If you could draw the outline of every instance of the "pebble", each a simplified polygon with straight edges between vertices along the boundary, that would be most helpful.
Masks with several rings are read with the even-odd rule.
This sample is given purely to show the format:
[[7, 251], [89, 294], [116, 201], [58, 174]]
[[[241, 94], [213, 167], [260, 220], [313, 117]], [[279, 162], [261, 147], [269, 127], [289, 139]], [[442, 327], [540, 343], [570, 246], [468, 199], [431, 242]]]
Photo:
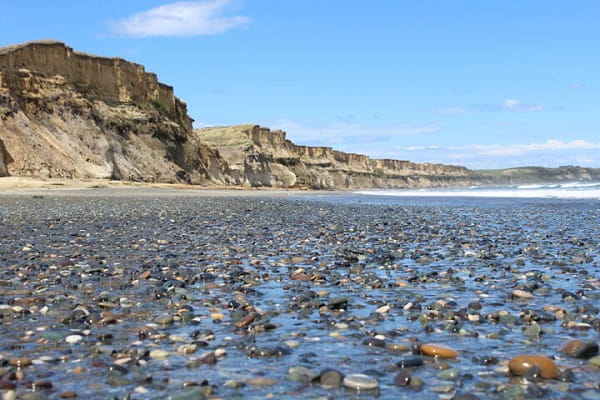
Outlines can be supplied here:
[[378, 380], [369, 376], [364, 374], [355, 373], [346, 375], [343, 380], [343, 386], [352, 389], [359, 391], [364, 390], [373, 390], [378, 388], [379, 384]]
[[456, 380], [460, 375], [458, 370], [453, 368], [449, 368], [451, 369], [446, 369], [442, 371], [437, 375], [440, 379], [447, 380]]
[[394, 377], [394, 385], [399, 386], [406, 386], [410, 385], [411, 381], [411, 373], [407, 370], [405, 369], [401, 371]]
[[8, 361], [9, 365], [19, 368], [24, 368], [30, 366], [32, 363], [32, 359], [25, 357], [19, 357], [15, 358], [12, 358]]
[[326, 388], [337, 388], [341, 387], [343, 379], [344, 379], [344, 375], [338, 371], [332, 369], [328, 369], [321, 372], [319, 379], [321, 385]]
[[534, 297], [532, 293], [524, 290], [516, 289], [517, 290], [513, 290], [511, 295], [512, 295], [513, 298], [522, 299], [533, 299]]
[[257, 378], [252, 378], [248, 380], [247, 381], [248, 384], [255, 387], [268, 387], [277, 384], [277, 381], [274, 379], [266, 377], [255, 377]]
[[560, 373], [555, 363], [550, 359], [544, 356], [536, 355], [521, 355], [512, 358], [508, 364], [509, 370], [515, 375], [524, 375], [527, 371], [533, 367], [539, 367], [541, 377], [548, 379], [557, 379]]
[[[570, 203], [541, 200], [525, 204], [496, 202], [492, 208], [480, 201], [459, 203], [441, 198], [436, 205], [414, 200], [373, 200], [345, 205], [346, 196], [320, 196], [318, 201], [295, 199], [225, 197], [217, 199], [194, 193], [157, 197], [158, 189], [147, 198], [124, 194], [118, 200], [99, 194], [45, 195], [43, 205], [28, 206], [26, 197], [0, 195], [0, 222], [12, 228], [0, 232], [0, 337], [0, 388], [4, 398], [11, 396], [31, 400], [103, 393], [118, 400], [133, 398], [325, 398], [375, 396], [471, 400], [475, 398], [594, 398], [600, 375], [600, 360], [595, 347], [600, 326], [600, 281], [596, 270], [599, 251], [594, 234], [600, 230], [600, 209], [585, 202]], [[556, 356], [562, 366], [557, 379], [541, 381], [544, 368], [533, 365], [517, 377], [504, 375], [506, 354], [519, 354], [527, 348]], [[375, 393], [345, 386], [358, 374], [380, 382]], [[426, 350], [431, 345], [460, 352], [459, 358], [447, 359]], [[266, 387], [253, 387], [248, 380], [255, 376], [271, 380]], [[37, 393], [28, 389], [34, 382], [41, 387], [54, 386]], [[14, 364], [15, 358], [29, 358], [31, 363]], [[36, 251], [21, 253], [24, 244]], [[474, 257], [461, 257], [467, 248]]]
[[65, 341], [70, 344], [75, 344], [80, 342], [84, 338], [80, 335], [73, 334], [75, 335], [70, 335], [66, 337], [65, 336]]
[[170, 356], [171, 352], [161, 349], [155, 349], [150, 351], [149, 356], [151, 359], [158, 360], [162, 360], [166, 359]]
[[451, 348], [444, 345], [432, 343], [421, 344], [420, 349], [421, 353], [425, 355], [438, 357], [441, 358], [455, 358], [459, 356], [459, 353], [455, 350]]
[[600, 367], [600, 356], [596, 356], [594, 357], [593, 357], [588, 360], [588, 364], [598, 367]]
[[588, 359], [597, 355], [599, 350], [599, 346], [596, 342], [589, 340], [583, 340], [575, 339], [565, 343], [560, 349], [560, 352], [576, 358]]
[[424, 365], [424, 362], [422, 358], [418, 357], [412, 357], [410, 358], [405, 358], [400, 360], [396, 362], [396, 366], [403, 369], [406, 368], [416, 368], [420, 367]]

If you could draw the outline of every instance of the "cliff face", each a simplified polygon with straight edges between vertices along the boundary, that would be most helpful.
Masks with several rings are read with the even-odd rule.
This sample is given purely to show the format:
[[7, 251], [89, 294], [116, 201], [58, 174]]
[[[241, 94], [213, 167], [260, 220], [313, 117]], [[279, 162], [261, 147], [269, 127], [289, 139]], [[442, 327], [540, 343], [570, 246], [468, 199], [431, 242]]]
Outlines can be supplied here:
[[0, 177], [9, 175], [66, 178], [100, 178], [152, 182], [238, 185], [242, 186], [327, 189], [435, 187], [494, 184], [600, 180], [600, 170], [579, 167], [543, 168], [530, 167], [491, 171], [469, 171], [465, 167], [383, 159], [372, 159], [364, 155], [340, 152], [328, 147], [299, 146], [287, 140], [285, 132], [252, 125], [203, 129], [194, 131], [184, 103], [174, 96], [172, 87], [160, 83], [155, 74], [146, 72], [143, 66], [117, 58], [105, 58], [77, 52], [63, 43], [52, 41], [40, 41], [0, 48]]
[[304, 187], [314, 189], [383, 188], [398, 188], [444, 186], [472, 184], [472, 172], [463, 167], [433, 164], [419, 164], [406, 161], [372, 159], [364, 155], [340, 152], [328, 147], [299, 146], [286, 139], [285, 132], [251, 125], [244, 125], [235, 127], [207, 128], [195, 131], [200, 140], [218, 150], [228, 163], [236, 184], [254, 187], [264, 186], [271, 187]]
[[60, 42], [42, 41], [7, 47], [0, 49], [0, 176], [12, 175], [73, 178], [108, 178], [150, 182], [231, 183], [227, 166], [217, 153], [200, 143], [192, 131], [192, 120], [187, 116], [186, 105], [174, 96], [172, 88], [159, 82], [156, 75], [146, 72], [142, 66], [116, 58], [104, 58], [77, 52]]

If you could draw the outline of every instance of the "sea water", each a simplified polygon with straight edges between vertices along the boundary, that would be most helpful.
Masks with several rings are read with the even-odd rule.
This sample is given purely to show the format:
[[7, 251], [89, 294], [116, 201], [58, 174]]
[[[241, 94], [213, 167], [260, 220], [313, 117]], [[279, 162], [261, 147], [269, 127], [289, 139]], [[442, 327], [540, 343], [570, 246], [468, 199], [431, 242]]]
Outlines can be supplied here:
[[410, 197], [476, 197], [499, 198], [538, 198], [561, 199], [587, 199], [600, 200], [600, 182], [570, 182], [566, 183], [544, 184], [530, 184], [498, 186], [473, 186], [466, 188], [414, 189], [392, 190], [367, 190], [356, 192], [357, 194], [383, 196]]

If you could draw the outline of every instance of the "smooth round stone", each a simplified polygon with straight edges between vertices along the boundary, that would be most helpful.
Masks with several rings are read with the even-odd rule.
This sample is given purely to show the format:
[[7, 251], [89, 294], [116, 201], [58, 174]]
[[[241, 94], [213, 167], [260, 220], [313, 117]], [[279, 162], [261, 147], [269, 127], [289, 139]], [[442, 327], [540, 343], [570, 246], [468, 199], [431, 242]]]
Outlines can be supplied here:
[[560, 374], [557, 366], [552, 360], [544, 356], [534, 355], [520, 355], [512, 358], [508, 364], [509, 370], [515, 375], [525, 375], [527, 371], [533, 367], [539, 367], [541, 377], [548, 379], [556, 379]]
[[533, 299], [533, 294], [529, 292], [524, 290], [516, 289], [517, 290], [513, 290], [512, 295], [513, 298], [522, 299]]
[[344, 380], [344, 375], [338, 371], [332, 369], [328, 369], [323, 371], [322, 372], [319, 379], [320, 384], [326, 388], [339, 388], [342, 384], [343, 378]]
[[311, 370], [305, 367], [301, 366], [296, 366], [288, 368], [288, 379], [295, 381], [300, 381], [309, 382], [316, 378], [318, 374]]
[[17, 358], [13, 358], [9, 360], [9, 365], [19, 368], [22, 368], [30, 366], [32, 364], [32, 360], [29, 358], [23, 357], [19, 357]]
[[405, 369], [400, 372], [394, 377], [394, 385], [399, 386], [406, 386], [410, 385], [411, 379], [411, 374], [407, 369], [406, 371]]
[[408, 352], [410, 349], [410, 347], [402, 344], [392, 343], [386, 343], [386, 349], [396, 352]]
[[599, 350], [598, 343], [590, 340], [583, 341], [576, 339], [570, 341], [566, 343], [560, 348], [560, 352], [576, 358], [587, 359], [597, 355]]
[[443, 345], [431, 343], [427, 343], [420, 346], [421, 353], [426, 355], [431, 356], [442, 358], [455, 358], [459, 356], [459, 353], [455, 350], [449, 347]]
[[438, 377], [441, 379], [446, 380], [454, 380], [458, 378], [460, 374], [458, 370], [453, 368], [452, 368], [441, 371], [442, 372], [438, 373]]
[[70, 335], [65, 338], [65, 342], [69, 343], [70, 344], [75, 344], [80, 342], [83, 338], [81, 335], [73, 334], [75, 335]]
[[350, 374], [345, 376], [343, 380], [343, 386], [352, 389], [359, 391], [362, 390], [373, 390], [378, 388], [379, 384], [378, 380], [367, 375], [363, 374], [356, 373], [354, 374]]
[[424, 362], [422, 358], [414, 357], [410, 358], [406, 358], [399, 361], [395, 364], [400, 368], [404, 369], [409, 368], [416, 368], [420, 367], [424, 365]]
[[253, 378], [247, 381], [248, 384], [255, 387], [266, 387], [276, 385], [277, 381], [273, 379], [265, 377], [256, 377], [258, 378]]
[[158, 360], [163, 360], [169, 357], [170, 353], [170, 352], [165, 350], [159, 349], [155, 349], [150, 351], [149, 355], [151, 359]]
[[593, 357], [588, 360], [588, 364], [595, 366], [600, 367], [600, 356], [596, 356], [594, 357]]
[[15, 400], [17, 399], [17, 395], [15, 391], [13, 390], [7, 390], [9, 391], [5, 391], [2, 395], [2, 400]]
[[169, 315], [162, 315], [155, 318], [154, 322], [160, 325], [170, 325], [174, 323], [174, 319], [173, 316]]

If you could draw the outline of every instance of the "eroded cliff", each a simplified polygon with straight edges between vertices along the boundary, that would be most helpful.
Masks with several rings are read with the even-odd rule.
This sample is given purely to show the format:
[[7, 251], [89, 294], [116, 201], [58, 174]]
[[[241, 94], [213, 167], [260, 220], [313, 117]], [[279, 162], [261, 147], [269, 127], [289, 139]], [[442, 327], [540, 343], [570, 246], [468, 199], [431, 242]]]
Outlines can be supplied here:
[[286, 132], [261, 127], [256, 125], [244, 125], [229, 127], [206, 128], [195, 131], [200, 140], [216, 149], [227, 161], [236, 184], [254, 187], [302, 187], [314, 189], [391, 188], [423, 187], [464, 185], [473, 183], [473, 173], [464, 167], [434, 164], [422, 164], [405, 161], [372, 159], [364, 155], [340, 152], [328, 147], [299, 146], [286, 139]]
[[159, 82], [156, 75], [146, 72], [142, 66], [117, 58], [105, 58], [77, 52], [59, 41], [37, 41], [0, 49], [0, 176], [10, 175], [73, 178], [107, 178], [148, 182], [231, 183], [227, 166], [217, 153], [200, 143], [192, 130], [192, 120], [188, 117], [185, 103], [175, 97], [172, 88]]

